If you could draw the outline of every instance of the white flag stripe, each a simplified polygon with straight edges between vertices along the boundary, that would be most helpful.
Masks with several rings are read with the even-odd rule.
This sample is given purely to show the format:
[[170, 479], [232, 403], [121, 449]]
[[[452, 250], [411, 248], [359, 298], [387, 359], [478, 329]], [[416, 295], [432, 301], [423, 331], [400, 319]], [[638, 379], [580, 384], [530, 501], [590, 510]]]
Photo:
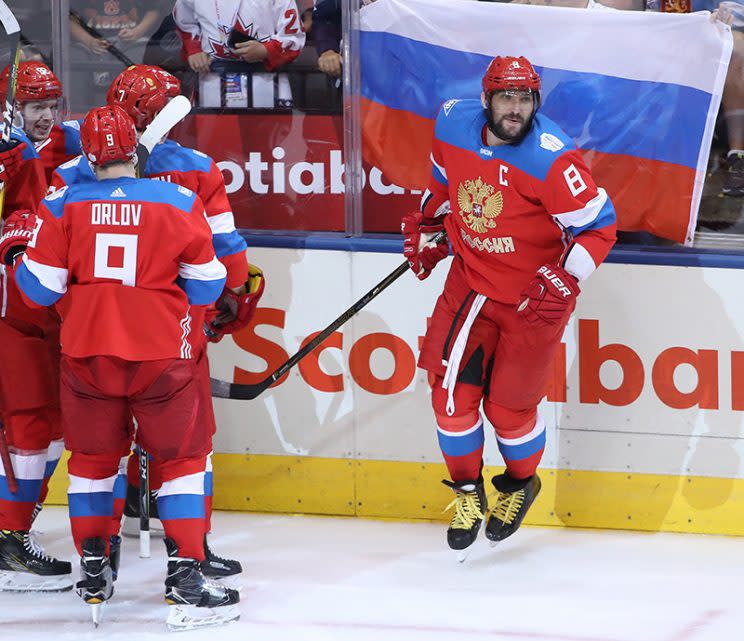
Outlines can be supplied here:
[[[730, 28], [709, 21], [708, 12], [685, 14], [625, 11], [589, 11], [585, 9], [478, 2], [464, 3], [459, 0], [388, 0], [368, 5], [362, 10], [361, 30], [386, 32], [452, 49], [487, 55], [524, 55], [536, 66], [608, 75], [624, 78], [678, 84], [714, 93], [715, 68], [729, 57], [732, 41]], [[694, 43], [694, 46], [680, 46], [680, 43]], [[674, 64], [668, 64], [672, 51]], [[436, 25], [448, 25], [445, 30]]]

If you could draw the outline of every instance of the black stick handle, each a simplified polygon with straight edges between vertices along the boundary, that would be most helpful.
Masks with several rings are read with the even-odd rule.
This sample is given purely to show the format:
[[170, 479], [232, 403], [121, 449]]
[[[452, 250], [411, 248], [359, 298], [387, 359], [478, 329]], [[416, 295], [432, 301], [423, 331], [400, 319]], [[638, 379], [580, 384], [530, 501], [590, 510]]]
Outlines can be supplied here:
[[[96, 29], [88, 25], [80, 15], [74, 10], [70, 9], [69, 14], [87, 33], [95, 38], [109, 41]], [[113, 44], [109, 43], [108, 52], [119, 60], [127, 67], [137, 64]]]

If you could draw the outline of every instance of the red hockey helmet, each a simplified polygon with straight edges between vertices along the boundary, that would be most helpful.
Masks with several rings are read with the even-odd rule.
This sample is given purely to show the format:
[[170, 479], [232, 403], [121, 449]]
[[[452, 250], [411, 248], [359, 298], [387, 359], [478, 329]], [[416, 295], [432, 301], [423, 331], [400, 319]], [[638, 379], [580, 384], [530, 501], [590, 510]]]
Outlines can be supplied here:
[[482, 84], [484, 92], [489, 95], [496, 91], [510, 90], [515, 91], [531, 91], [539, 93], [541, 85], [540, 76], [536, 73], [530, 62], [525, 57], [497, 56], [490, 63], [482, 79]]
[[133, 121], [122, 108], [114, 105], [95, 108], [88, 112], [81, 127], [81, 143], [84, 155], [94, 165], [101, 166], [115, 162], [126, 162], [132, 160], [136, 154], [137, 142], [136, 133]]
[[[62, 86], [59, 80], [49, 68], [44, 63], [33, 61], [27, 61], [19, 63], [16, 90], [16, 101], [20, 102], [37, 101], [60, 98], [62, 94]], [[0, 75], [0, 99], [5, 102], [8, 87], [10, 68], [8, 64]]]
[[120, 106], [134, 122], [137, 129], [141, 131], [147, 126], [167, 103], [169, 98], [168, 89], [159, 76], [152, 72], [145, 65], [132, 65], [119, 74], [112, 83], [107, 93], [107, 104]]
[[181, 83], [179, 79], [169, 72], [157, 66], [151, 65], [140, 65], [142, 68], [147, 70], [159, 78], [165, 87], [168, 98], [173, 98], [181, 94]]

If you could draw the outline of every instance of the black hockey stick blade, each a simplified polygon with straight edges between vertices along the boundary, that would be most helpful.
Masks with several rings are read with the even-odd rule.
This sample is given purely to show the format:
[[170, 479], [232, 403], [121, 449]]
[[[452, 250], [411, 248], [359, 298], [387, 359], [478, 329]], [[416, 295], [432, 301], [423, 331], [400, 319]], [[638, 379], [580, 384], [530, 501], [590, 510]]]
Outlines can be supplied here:
[[[255, 384], [248, 384], [230, 383], [226, 381], [210, 378], [212, 396], [216, 398], [224, 398], [236, 400], [253, 400], [267, 389], [295, 365], [322, 343], [335, 331], [360, 311], [390, 285], [410, 269], [409, 263], [405, 260], [392, 272], [370, 290], [337, 318], [312, 340], [284, 363], [265, 379]], [[442, 230], [431, 241], [438, 244], [446, 239], [446, 233]]]
[[4, 1], [0, 0], [0, 22], [9, 38], [9, 42], [11, 55], [10, 70], [6, 98], [6, 103], [3, 108], [3, 121], [2, 142], [7, 144], [10, 140], [12, 125], [14, 117], [15, 98], [18, 72], [18, 67], [20, 62], [21, 48], [21, 37], [20, 26], [12, 12]]

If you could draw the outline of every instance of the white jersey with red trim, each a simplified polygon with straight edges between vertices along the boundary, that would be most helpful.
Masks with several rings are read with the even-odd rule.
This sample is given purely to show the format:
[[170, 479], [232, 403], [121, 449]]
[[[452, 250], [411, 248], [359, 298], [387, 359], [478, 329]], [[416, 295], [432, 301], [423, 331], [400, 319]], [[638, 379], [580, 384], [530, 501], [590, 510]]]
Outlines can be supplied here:
[[173, 10], [174, 20], [181, 33], [187, 55], [202, 51], [216, 58], [233, 60], [237, 57], [231, 52], [228, 42], [231, 33], [235, 28], [265, 45], [269, 55], [265, 65], [270, 70], [295, 58], [304, 47], [305, 38], [295, 0], [177, 0]]

